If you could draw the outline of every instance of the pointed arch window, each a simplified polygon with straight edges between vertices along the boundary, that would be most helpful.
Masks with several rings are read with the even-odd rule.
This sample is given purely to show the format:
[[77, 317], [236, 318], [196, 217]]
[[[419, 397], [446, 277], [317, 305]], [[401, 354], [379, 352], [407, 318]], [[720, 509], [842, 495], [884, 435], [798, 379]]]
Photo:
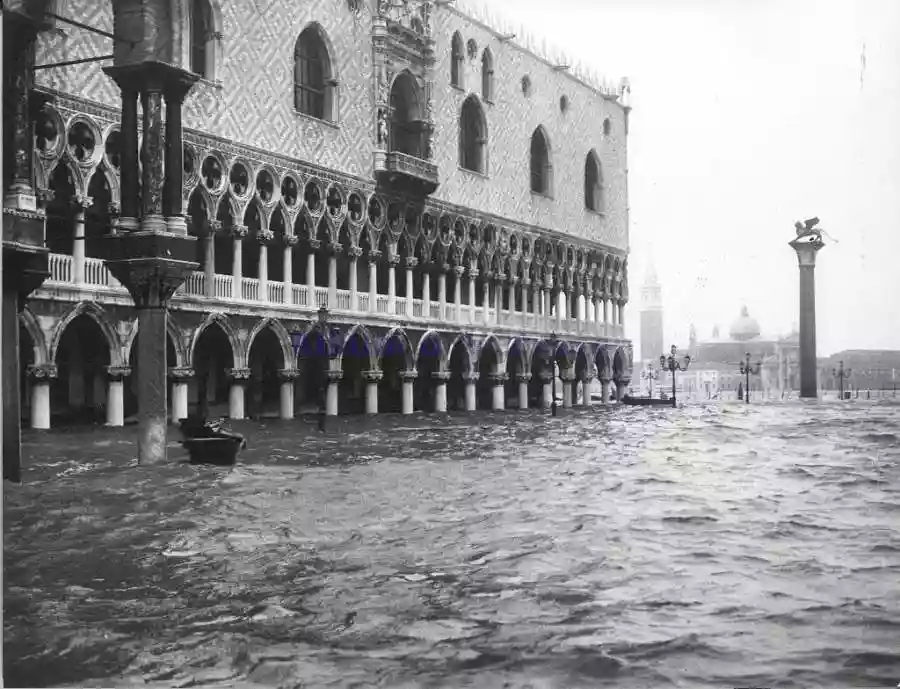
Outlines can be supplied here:
[[212, 80], [214, 76], [215, 41], [216, 37], [213, 18], [212, 8], [208, 0], [193, 0], [190, 6], [190, 70], [205, 79]]
[[591, 150], [587, 155], [585, 163], [584, 182], [585, 207], [589, 210], [597, 212], [605, 212], [605, 197], [601, 164], [595, 151]]
[[531, 190], [536, 193], [550, 196], [552, 168], [549, 141], [542, 127], [538, 127], [534, 132], [531, 138], [530, 153], [530, 172]]
[[451, 85], [462, 89], [462, 76], [465, 52], [463, 41], [460, 33], [455, 32], [452, 39], [451, 56]]
[[463, 103], [460, 118], [460, 166], [465, 169], [480, 173], [486, 174], [487, 129], [485, 115], [482, 107], [476, 96], [469, 96]]
[[491, 51], [485, 47], [482, 56], [482, 97], [487, 101], [493, 101], [494, 72], [493, 59]]
[[296, 42], [294, 56], [294, 108], [299, 112], [326, 121], [334, 121], [334, 98], [337, 82], [333, 75], [332, 62], [321, 29], [316, 25], [310, 25], [301, 33]]

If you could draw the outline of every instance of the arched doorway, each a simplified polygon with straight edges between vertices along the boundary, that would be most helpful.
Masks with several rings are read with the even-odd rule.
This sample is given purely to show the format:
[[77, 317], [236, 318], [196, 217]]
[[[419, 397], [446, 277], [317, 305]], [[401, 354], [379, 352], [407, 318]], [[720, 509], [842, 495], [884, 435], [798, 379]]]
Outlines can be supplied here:
[[526, 354], [524, 344], [518, 337], [512, 342], [508, 352], [506, 366], [507, 380], [505, 383], [505, 403], [507, 408], [519, 407], [519, 375], [525, 373], [526, 369]]
[[78, 422], [101, 423], [105, 421], [105, 410], [107, 390], [107, 368], [110, 364], [110, 343], [97, 321], [85, 314], [81, 314], [68, 323], [60, 339], [56, 353], [58, 376], [51, 389], [51, 418], [55, 416], [64, 422]]
[[418, 375], [414, 385], [414, 410], [429, 412], [435, 411], [435, 393], [436, 381], [433, 374], [437, 373], [441, 370], [442, 344], [437, 333], [431, 332], [425, 335], [419, 346], [416, 364]]
[[280, 408], [280, 387], [279, 370], [287, 368], [281, 343], [273, 328], [266, 326], [259, 331], [251, 344], [248, 354], [248, 366], [251, 372], [246, 401], [248, 418], [261, 418], [265, 416], [278, 416]]
[[448, 365], [450, 376], [448, 383], [448, 410], [467, 410], [465, 399], [467, 379], [471, 369], [470, 355], [464, 342], [458, 338], [451, 347]]
[[499, 373], [500, 352], [499, 347], [493, 338], [488, 338], [482, 346], [478, 362], [478, 370], [480, 374], [476, 389], [477, 409], [493, 409], [493, 393], [494, 383], [492, 376]]
[[339, 391], [339, 412], [349, 414], [361, 414], [365, 412], [365, 405], [366, 383], [362, 373], [371, 369], [371, 350], [366, 340], [359, 331], [354, 331], [345, 342], [341, 357], [341, 364], [342, 376]]
[[379, 383], [379, 412], [397, 413], [402, 411], [402, 385], [401, 372], [412, 368], [411, 356], [408, 340], [399, 332], [395, 332], [385, 340], [380, 357], [380, 368], [383, 373], [383, 377]]
[[297, 369], [299, 373], [298, 382], [294, 384], [295, 402], [295, 409], [308, 413], [324, 410], [325, 406], [325, 393], [328, 382], [327, 375], [329, 364], [328, 347], [321, 333], [317, 330], [313, 330], [304, 337], [297, 352]]
[[[140, 332], [138, 332], [130, 348], [128, 365], [131, 371], [130, 375], [124, 381], [123, 406], [125, 418], [136, 415], [138, 411], [138, 395], [140, 387], [140, 376], [138, 355]], [[170, 335], [167, 331], [166, 340], [166, 363], [168, 369], [177, 366], [177, 356], [175, 346]], [[168, 408], [171, 412], [172, 394], [167, 395]]]
[[227, 370], [235, 366], [233, 347], [223, 327], [215, 321], [203, 330], [196, 342], [192, 359], [197, 381], [197, 406], [198, 414], [203, 417], [218, 416], [227, 416], [230, 386]]

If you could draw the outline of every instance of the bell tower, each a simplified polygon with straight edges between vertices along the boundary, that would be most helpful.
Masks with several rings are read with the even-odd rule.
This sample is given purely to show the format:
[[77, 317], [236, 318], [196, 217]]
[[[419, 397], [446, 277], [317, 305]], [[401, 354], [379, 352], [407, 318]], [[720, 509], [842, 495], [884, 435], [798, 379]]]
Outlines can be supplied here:
[[645, 277], [641, 292], [641, 361], [655, 361], [663, 352], [663, 311], [662, 292], [654, 264], [651, 258]]

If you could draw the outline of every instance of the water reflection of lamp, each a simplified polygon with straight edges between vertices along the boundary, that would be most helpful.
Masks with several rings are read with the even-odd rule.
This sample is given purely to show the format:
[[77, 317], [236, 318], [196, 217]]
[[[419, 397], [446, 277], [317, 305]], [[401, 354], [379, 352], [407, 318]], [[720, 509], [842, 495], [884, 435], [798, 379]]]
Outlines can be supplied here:
[[670, 371], [672, 378], [672, 406], [676, 407], [676, 380], [675, 371], [687, 371], [691, 361], [691, 357], [687, 354], [684, 356], [683, 363], [676, 360], [677, 348], [672, 344], [668, 358], [664, 355], [660, 356], [660, 369]]
[[746, 352], [745, 361], [740, 364], [740, 373], [745, 376], [745, 400], [748, 405], [750, 402], [750, 384], [749, 382], [751, 373], [755, 375], [760, 373], [761, 369], [761, 362], [757, 362], [755, 368], [751, 365], [751, 356], [749, 352]]

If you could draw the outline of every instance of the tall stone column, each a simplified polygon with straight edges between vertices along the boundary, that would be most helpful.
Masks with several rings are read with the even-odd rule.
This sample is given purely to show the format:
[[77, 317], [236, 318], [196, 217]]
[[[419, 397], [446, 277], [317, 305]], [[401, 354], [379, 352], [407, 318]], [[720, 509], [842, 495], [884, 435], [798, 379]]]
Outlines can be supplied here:
[[820, 236], [816, 234], [796, 237], [790, 244], [797, 254], [799, 270], [799, 300], [800, 316], [799, 320], [800, 360], [800, 398], [814, 398], [818, 397], [817, 372], [816, 332], [815, 269], [817, 254], [825, 245]]
[[[140, 223], [139, 197], [138, 134], [138, 114], [137, 110], [138, 90], [129, 82], [120, 80], [119, 85], [121, 89], [122, 105], [120, 133], [121, 148], [120, 159], [120, 181], [121, 215], [118, 222], [119, 228], [124, 231], [138, 230]], [[178, 139], [182, 139], [179, 132]]]
[[476, 372], [472, 372], [464, 375], [465, 391], [465, 407], [467, 412], [473, 412], [477, 410], [477, 405], [476, 386], [480, 376], [480, 374]]
[[511, 316], [516, 312], [516, 298], [518, 278], [517, 276], [511, 275], [508, 280], [507, 290], [508, 310]]
[[522, 280], [520, 288], [520, 309], [522, 313], [524, 318], [528, 312], [528, 294], [530, 282], [527, 277]]
[[187, 226], [184, 214], [184, 205], [183, 184], [184, 168], [182, 138], [182, 103], [186, 94], [178, 84], [164, 90], [166, 106], [165, 141], [179, 141], [179, 146], [166, 145], [164, 157], [165, 163], [165, 172], [164, 193], [162, 205], [163, 213], [168, 231], [176, 234], [187, 235]]
[[399, 261], [399, 257], [392, 254], [388, 256], [388, 314], [393, 318], [396, 314], [396, 272]]
[[501, 411], [505, 410], [505, 384], [507, 380], [507, 373], [496, 373], [489, 376], [492, 387], [492, 408], [496, 411]]
[[4, 192], [3, 204], [5, 208], [29, 211], [36, 211], [36, 198], [33, 183], [33, 126], [31, 92], [33, 85], [33, 74], [37, 28], [27, 16], [8, 10], [3, 11], [8, 25], [4, 28], [5, 58], [8, 62], [5, 66], [3, 77], [9, 77], [4, 84], [4, 101], [12, 106], [5, 114], [12, 114], [12, 122], [4, 122], [5, 126], [11, 126], [13, 155], [7, 159], [12, 165], [11, 184]]
[[441, 371], [432, 373], [433, 378], [436, 382], [434, 389], [434, 404], [435, 412], [440, 413], [447, 413], [447, 382], [450, 377], [450, 372]]
[[53, 364], [30, 365], [27, 372], [31, 385], [31, 428], [45, 430], [51, 428], [51, 414], [50, 395], [52, 381], [57, 378], [58, 372], [57, 366]]
[[492, 275], [490, 272], [486, 272], [484, 277], [483, 288], [483, 324], [487, 327], [490, 323], [490, 310], [491, 306], [490, 301], [490, 284], [492, 280]]
[[418, 376], [418, 372], [414, 369], [399, 372], [402, 383], [402, 402], [401, 413], [404, 415], [411, 415], [414, 411], [414, 384]]
[[595, 314], [594, 313], [595, 331], [598, 334], [604, 334], [603, 312], [602, 299], [599, 291], [595, 291], [593, 294], [593, 302]]
[[604, 331], [607, 336], [610, 334], [609, 327], [610, 324], [609, 319], [609, 300], [605, 294], [602, 298], [603, 315], [603, 319]]
[[553, 374], [548, 371], [543, 371], [539, 374], [542, 387], [542, 407], [545, 409], [549, 409], [552, 405], [553, 396], [552, 383]]
[[610, 404], [610, 380], [601, 378], [600, 380], [601, 384], [602, 403], [606, 405]]
[[625, 394], [627, 386], [629, 381], [623, 380], [615, 380], [616, 390], [616, 400], [619, 404], [621, 402]]
[[528, 373], [517, 373], [518, 391], [518, 405], [520, 410], [526, 410], [529, 408], [528, 389], [529, 383], [532, 378], [532, 374]]
[[439, 316], [439, 320], [443, 322], [445, 319], [447, 300], [446, 287], [446, 274], [449, 269], [449, 265], [445, 264], [440, 266], [438, 276], [438, 296], [440, 312]]
[[233, 257], [232, 276], [233, 282], [232, 295], [235, 300], [243, 300], [242, 283], [243, 279], [242, 262], [242, 243], [248, 234], [248, 228], [244, 225], [237, 224], [232, 226], [230, 230], [233, 240]]
[[422, 295], [423, 309], [423, 318], [430, 319], [431, 292], [430, 291], [430, 268], [426, 264], [423, 268], [423, 291]]
[[85, 216], [86, 209], [92, 205], [92, 198], [84, 195], [78, 194], [72, 201], [74, 217], [73, 222], [73, 267], [72, 271], [73, 283], [77, 286], [83, 286], [85, 282], [86, 249]]
[[245, 418], [245, 406], [246, 386], [250, 381], [252, 373], [249, 368], [234, 368], [226, 370], [226, 374], [230, 379], [231, 383], [229, 391], [229, 418], [236, 420], [240, 420]]
[[[141, 192], [141, 223], [140, 228], [142, 232], [167, 232], [168, 226], [163, 215], [164, 183], [164, 159], [166, 155], [163, 136], [163, 123], [162, 119], [164, 82], [158, 79], [149, 79], [142, 84], [141, 94], [143, 133], [141, 160], [142, 165]], [[180, 147], [180, 132], [176, 136]]]
[[359, 312], [358, 283], [358, 276], [357, 274], [358, 260], [362, 254], [362, 250], [359, 246], [354, 246], [349, 249], [348, 255], [349, 259], [349, 277], [350, 299], [350, 310], [354, 312]]
[[299, 240], [297, 236], [292, 234], [282, 234], [283, 250], [283, 254], [282, 258], [283, 264], [282, 272], [283, 278], [283, 303], [290, 305], [294, 305], [293, 294], [293, 250]]
[[106, 406], [106, 425], [113, 427], [120, 427], [124, 426], [124, 380], [131, 372], [130, 367], [124, 366], [107, 366], [108, 382], [108, 386]]
[[257, 269], [259, 290], [259, 300], [265, 302], [269, 302], [268, 285], [268, 244], [273, 238], [273, 232], [269, 230], [260, 230], [256, 235], [255, 239], [259, 244], [259, 252]]
[[580, 381], [582, 392], [582, 396], [580, 406], [587, 407], [592, 406], [591, 395], [591, 384], [594, 376], [590, 374], [585, 374]]
[[571, 408], [573, 405], [573, 389], [575, 380], [574, 373], [571, 368], [566, 369], [561, 369], [560, 376], [563, 392], [563, 408]]
[[204, 267], [205, 294], [207, 298], [214, 298], [216, 295], [215, 278], [215, 235], [222, 230], [222, 224], [219, 220], [209, 221], [204, 238], [204, 253], [205, 251]]
[[295, 381], [300, 373], [296, 370], [292, 368], [290, 369], [282, 369], [278, 371], [280, 383], [280, 418], [283, 420], [289, 420], [294, 418], [294, 389]]
[[625, 299], [621, 299], [619, 302], [618, 315], [619, 319], [618, 324], [620, 328], [620, 335], [624, 335], [625, 311], [626, 303], [627, 303]]
[[176, 423], [188, 417], [189, 413], [188, 390], [189, 381], [194, 378], [195, 372], [193, 368], [187, 367], [173, 367], [169, 369], [169, 378], [171, 379], [172, 389], [171, 420]]
[[377, 296], [377, 262], [381, 256], [381, 252], [376, 250], [370, 250], [368, 255], [369, 267], [369, 313], [377, 313], [377, 306], [376, 302]]
[[465, 268], [461, 266], [455, 266], [454, 269], [456, 276], [454, 291], [454, 320], [457, 324], [462, 322], [462, 303], [461, 299], [462, 285], [462, 280], [465, 273]]
[[470, 312], [469, 322], [474, 324], [475, 320], [476, 296], [476, 279], [479, 274], [478, 268], [470, 267], [468, 271], [468, 277], [467, 286], [468, 300]]
[[506, 279], [506, 274], [496, 274], [496, 281], [494, 293], [494, 307], [496, 315], [495, 323], [502, 323], [502, 297], [503, 283]]
[[339, 385], [344, 373], [340, 369], [340, 362], [334, 359], [329, 362], [331, 367], [327, 374], [328, 385], [326, 393], [326, 416], [337, 416], [339, 412]]
[[556, 288], [554, 291], [554, 298], [556, 313], [556, 331], [561, 333], [563, 325], [563, 313], [566, 307], [564, 303], [565, 297], [563, 290]]
[[414, 269], [418, 264], [418, 259], [414, 257], [407, 257], [405, 261], [406, 273], [406, 290], [405, 294], [407, 306], [406, 307], [406, 318], [411, 318], [414, 313], [414, 281], [413, 277], [414, 273]]
[[333, 243], [329, 245], [328, 282], [328, 308], [333, 309], [337, 308], [337, 258], [343, 248], [340, 243]]
[[309, 254], [307, 255], [306, 278], [308, 308], [315, 311], [318, 307], [316, 301], [316, 255], [321, 246], [320, 240], [313, 239], [308, 241], [309, 247]]
[[366, 384], [365, 401], [367, 415], [377, 415], [379, 411], [379, 399], [378, 395], [379, 389], [379, 383], [383, 377], [383, 372], [378, 370], [363, 371], [363, 378]]

